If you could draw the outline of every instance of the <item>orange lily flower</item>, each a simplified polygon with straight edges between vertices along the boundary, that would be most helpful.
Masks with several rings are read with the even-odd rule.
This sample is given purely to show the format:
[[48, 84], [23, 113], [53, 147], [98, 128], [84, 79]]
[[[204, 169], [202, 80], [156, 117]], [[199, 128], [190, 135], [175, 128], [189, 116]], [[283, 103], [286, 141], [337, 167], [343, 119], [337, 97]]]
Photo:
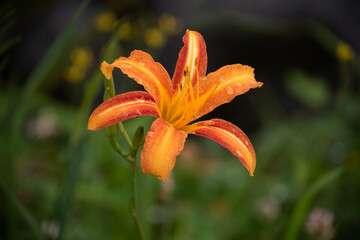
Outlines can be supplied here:
[[257, 82], [254, 77], [254, 69], [248, 66], [237, 64], [225, 66], [206, 76], [207, 61], [206, 44], [200, 33], [188, 30], [183, 38], [184, 45], [180, 52], [175, 71], [172, 80], [166, 70], [148, 54], [135, 49], [128, 58], [120, 57], [111, 64], [103, 62], [100, 68], [107, 79], [111, 78], [115, 66], [144, 87], [146, 91], [137, 91], [120, 94], [104, 102], [95, 109], [90, 118], [88, 124], [88, 130], [97, 130], [114, 124], [132, 117], [150, 115], [157, 118], [152, 124], [150, 131], [146, 135], [144, 146], [141, 156], [141, 166], [144, 173], [156, 175], [159, 179], [166, 180], [174, 167], [177, 155], [182, 151], [186, 138], [189, 133], [209, 138], [221, 144], [240, 160], [252, 176], [256, 165], [255, 151], [247, 136], [236, 126], [231, 123], [221, 119], [214, 119], [207, 121], [202, 121], [188, 125], [193, 121], [208, 113], [218, 106], [231, 101], [235, 97], [248, 91], [249, 89], [262, 86], [262, 82]]

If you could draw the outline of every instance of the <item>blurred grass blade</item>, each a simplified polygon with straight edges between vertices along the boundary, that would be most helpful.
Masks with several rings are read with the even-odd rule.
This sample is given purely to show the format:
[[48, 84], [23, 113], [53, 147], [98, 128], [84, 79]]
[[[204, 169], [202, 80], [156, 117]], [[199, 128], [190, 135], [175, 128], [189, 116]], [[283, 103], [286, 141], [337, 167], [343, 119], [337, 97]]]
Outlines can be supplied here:
[[81, 4], [77, 10], [75, 14], [65, 28], [59, 35], [48, 50], [45, 55], [40, 62], [32, 72], [26, 81], [24, 88], [14, 105], [11, 109], [9, 113], [1, 125], [1, 133], [7, 128], [8, 124], [13, 123], [13, 119], [18, 119], [18, 115], [22, 116], [21, 115], [24, 110], [24, 106], [28, 101], [29, 98], [44, 80], [46, 76], [54, 65], [63, 52], [64, 48], [69, 41], [74, 31], [80, 17], [87, 5], [89, 4], [90, 0], [84, 0]]
[[84, 0], [73, 17], [48, 50], [45, 55], [29, 76], [25, 83], [23, 89], [10, 109], [3, 120], [0, 124], [0, 131], [2, 134], [6, 133], [8, 137], [7, 141], [9, 146], [6, 149], [6, 155], [10, 157], [5, 161], [7, 171], [6, 182], [9, 192], [15, 199], [8, 198], [9, 214], [7, 218], [8, 224], [9, 225], [8, 230], [10, 238], [14, 237], [16, 233], [16, 218], [14, 206], [18, 208], [21, 214], [30, 224], [34, 232], [36, 232], [35, 221], [24, 209], [16, 200], [14, 193], [15, 192], [14, 175], [14, 170], [16, 155], [19, 151], [19, 145], [21, 133], [21, 126], [24, 120], [23, 115], [25, 112], [31, 97], [40, 84], [42, 83], [49, 72], [63, 52], [63, 50], [70, 39], [74, 31], [80, 16], [89, 2], [89, 0]]
[[[88, 117], [89, 117], [92, 103], [96, 96], [103, 82], [103, 76], [98, 67], [97, 70], [86, 84], [81, 103], [75, 121], [73, 129], [71, 133], [69, 144], [69, 166], [67, 172], [67, 178], [65, 179], [64, 188], [60, 196], [60, 207], [58, 213], [58, 217], [60, 226], [60, 230], [58, 240], [63, 238], [68, 217], [68, 212], [71, 200], [76, 186], [79, 173], [81, 169], [82, 149], [85, 143], [80, 140], [84, 140], [84, 132], [87, 130], [86, 125]], [[112, 62], [114, 59], [117, 52], [117, 31], [115, 31], [107, 46], [102, 59]]]
[[[336, 56], [337, 51], [336, 50], [337, 47], [340, 42], [344, 41], [336, 35], [325, 26], [319, 22], [313, 19], [305, 19], [303, 22], [303, 27], [306, 33], [320, 44], [327, 51], [331, 54]], [[350, 62], [350, 66], [352, 70], [352, 72], [356, 74], [358, 78], [359, 76], [360, 78], [360, 59], [359, 55], [355, 52], [354, 51], [355, 56], [353, 58]]]
[[26, 222], [32, 231], [34, 235], [34, 239], [44, 239], [41, 229], [37, 223], [37, 222], [30, 213], [24, 206], [17, 198], [7, 187], [3, 181], [1, 177], [0, 179], [0, 188], [4, 193], [4, 194], [18, 211], [23, 218]]
[[81, 166], [83, 151], [83, 145], [85, 145], [85, 141], [81, 141], [80, 144], [69, 149], [68, 154], [69, 154], [68, 159], [69, 159], [68, 163], [69, 163], [66, 175], [64, 176], [65, 182], [64, 190], [61, 195], [61, 199], [59, 209], [59, 215], [58, 217], [60, 229], [59, 231], [58, 240], [63, 238], [64, 229], [65, 229], [68, 216], [68, 209], [75, 189], [79, 174]]
[[[70, 138], [70, 144], [77, 144], [80, 138], [83, 131], [87, 129], [86, 125], [88, 117], [90, 116], [90, 111], [92, 107], [92, 103], [94, 100], [103, 82], [104, 77], [100, 70], [99, 66], [96, 71], [87, 83], [86, 83], [80, 108], [76, 118], [74, 128], [72, 132], [72, 136]], [[102, 55], [102, 59], [109, 62], [114, 60], [115, 54], [118, 50], [117, 40], [116, 36], [118, 31], [115, 31], [112, 37], [107, 45], [103, 57]]]
[[297, 237], [300, 229], [303, 224], [311, 202], [317, 193], [333, 181], [340, 176], [343, 171], [343, 168], [337, 168], [327, 173], [317, 180], [309, 189], [306, 193], [300, 200], [297, 204], [293, 213], [288, 227], [285, 234], [284, 240], [295, 240]]

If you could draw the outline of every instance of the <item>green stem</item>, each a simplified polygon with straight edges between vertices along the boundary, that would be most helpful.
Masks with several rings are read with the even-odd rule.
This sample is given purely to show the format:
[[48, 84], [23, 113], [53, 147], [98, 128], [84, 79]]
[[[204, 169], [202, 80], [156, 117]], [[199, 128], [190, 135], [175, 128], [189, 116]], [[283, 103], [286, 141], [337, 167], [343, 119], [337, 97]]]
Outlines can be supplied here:
[[116, 125], [113, 125], [108, 127], [107, 126], [106, 130], [108, 138], [114, 150], [120, 154], [122, 158], [123, 158], [128, 162], [131, 164], [133, 164], [132, 158], [131, 160], [129, 157], [130, 150], [129, 153], [125, 153], [120, 146], [117, 140], [116, 135]]
[[[136, 170], [136, 161], [137, 155], [139, 151], [139, 146], [138, 146], [130, 140], [129, 136], [126, 130], [120, 121], [117, 125], [113, 125], [106, 127], [106, 132], [110, 142], [115, 151], [119, 153], [125, 160], [131, 164], [131, 166], [133, 177], [133, 196], [130, 200], [129, 205], [131, 214], [133, 218], [136, 229], [140, 239], [144, 240], [144, 235], [140, 225], [139, 219], [138, 219], [136, 203], [137, 199], [137, 192], [136, 187], [137, 189]], [[104, 82], [105, 91], [104, 96], [104, 101], [105, 101], [115, 96], [115, 88], [113, 78], [112, 76], [110, 79], [105, 79]], [[128, 153], [125, 153], [120, 146], [117, 140], [117, 131], [116, 127], [117, 127], [125, 140], [129, 148], [130, 149]], [[137, 147], [134, 151], [133, 146]]]
[[132, 169], [133, 179], [132, 183], [133, 187], [133, 195], [131, 199], [130, 200], [129, 207], [130, 205], [130, 211], [132, 215], [137, 232], [140, 239], [143, 240], [145, 239], [144, 236], [138, 217], [137, 210], [137, 186], [136, 167], [136, 156], [133, 160], [131, 167]]
[[123, 122], [120, 122], [117, 124], [120, 132], [124, 138], [129, 148], [132, 149], [132, 143], [127, 133], [127, 132], [124, 127], [122, 123]]
[[129, 138], [125, 130], [122, 125], [122, 132], [125, 139], [127, 138], [128, 140], [128, 144], [130, 148], [130, 152], [126, 153], [122, 150], [117, 140], [116, 135], [116, 126], [113, 125], [106, 128], [107, 135], [114, 150], [118, 152], [125, 160], [131, 164], [132, 175], [133, 195], [130, 200], [129, 205], [131, 215], [132, 215], [136, 230], [140, 239], [143, 240], [145, 239], [144, 236], [138, 217], [137, 210], [137, 188], [136, 165], [136, 161], [139, 150], [139, 148], [135, 149], [134, 153], [132, 147], [133, 145]]
[[[115, 96], [115, 90], [113, 78], [112, 76], [110, 79], [105, 79], [104, 82], [105, 93], [104, 94], [104, 101], [105, 101]], [[111, 126], [107, 128], [107, 132], [110, 139], [109, 133], [110, 134], [114, 136], [111, 136], [113, 141], [111, 141], [112, 144], [116, 151], [120, 153], [127, 161], [128, 159], [122, 155], [124, 155], [124, 154], [122, 150], [116, 140], [116, 129]], [[124, 138], [129, 148], [132, 149], [132, 143], [122, 123], [120, 122], [117, 124], [120, 132]]]

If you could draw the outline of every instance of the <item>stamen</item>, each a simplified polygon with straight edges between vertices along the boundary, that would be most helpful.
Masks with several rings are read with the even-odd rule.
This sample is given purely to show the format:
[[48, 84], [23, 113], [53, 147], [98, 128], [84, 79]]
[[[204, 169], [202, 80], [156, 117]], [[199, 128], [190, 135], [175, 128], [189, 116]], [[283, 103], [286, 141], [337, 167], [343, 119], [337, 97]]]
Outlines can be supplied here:
[[186, 79], [188, 86], [189, 90], [188, 90], [190, 93], [191, 101], [193, 102], [195, 99], [193, 87], [190, 79], [190, 78], [189, 74]]
[[[195, 119], [198, 111], [200, 107], [204, 105], [206, 101], [215, 90], [218, 87], [219, 83], [212, 89], [210, 93], [200, 96], [200, 84], [198, 64], [198, 58], [195, 59], [191, 68], [196, 68], [189, 70], [190, 66], [186, 66], [183, 72], [183, 80], [179, 86], [179, 91], [173, 96], [171, 105], [169, 111], [167, 112], [165, 120], [172, 124], [176, 128], [180, 128], [184, 126]], [[190, 73], [196, 74], [196, 81], [192, 81]]]

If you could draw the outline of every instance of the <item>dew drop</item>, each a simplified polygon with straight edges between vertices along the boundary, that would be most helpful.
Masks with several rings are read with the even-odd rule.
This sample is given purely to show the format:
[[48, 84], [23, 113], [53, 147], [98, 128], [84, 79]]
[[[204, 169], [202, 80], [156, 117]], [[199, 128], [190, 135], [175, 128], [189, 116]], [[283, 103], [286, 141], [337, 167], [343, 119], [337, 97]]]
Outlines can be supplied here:
[[225, 80], [221, 78], [218, 80], [221, 82], [225, 82]]
[[226, 93], [229, 95], [231, 95], [235, 92], [234, 91], [231, 87], [227, 87], [226, 89]]
[[236, 83], [237, 86], [240, 87], [243, 85], [240, 83]]
[[145, 64], [141, 62], [137, 64], [140, 66], [143, 67], [145, 66]]
[[208, 106], [208, 110], [211, 111], [216, 108], [216, 105], [212, 105], [212, 104]]
[[133, 68], [133, 66], [128, 64], [124, 64], [123, 67], [126, 68]]
[[148, 131], [147, 134], [150, 138], [151, 137], [154, 135], [154, 132], [152, 131]]
[[236, 150], [236, 154], [241, 157], [243, 157], [243, 156], [239, 150]]

